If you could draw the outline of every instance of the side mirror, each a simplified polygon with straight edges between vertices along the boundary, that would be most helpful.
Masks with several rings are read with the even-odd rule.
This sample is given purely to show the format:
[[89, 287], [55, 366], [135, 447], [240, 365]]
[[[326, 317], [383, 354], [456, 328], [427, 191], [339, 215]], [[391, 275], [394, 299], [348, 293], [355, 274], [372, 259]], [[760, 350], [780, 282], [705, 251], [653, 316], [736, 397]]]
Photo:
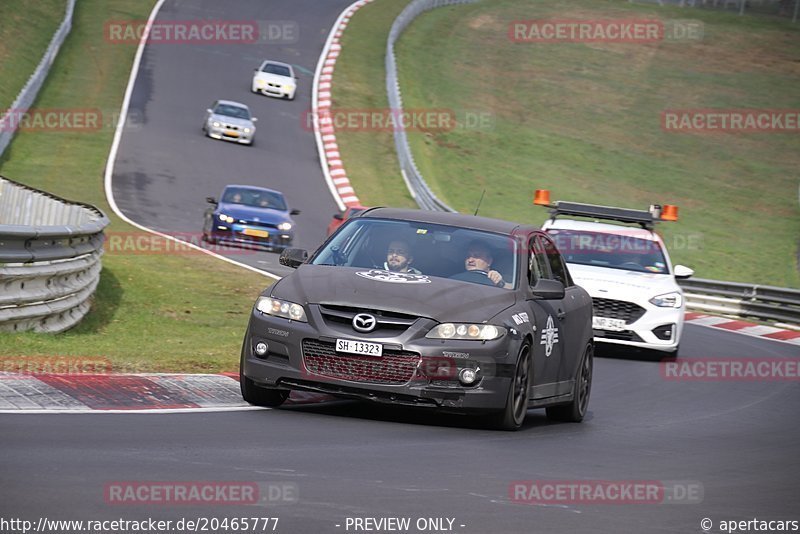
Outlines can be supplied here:
[[291, 209], [290, 214], [291, 215], [299, 215], [301, 212], [301, 210], [294, 208], [296, 209]]
[[337, 214], [333, 215], [333, 218], [337, 220], [343, 221], [344, 219], [344, 215], [342, 214]]
[[213, 110], [209, 108], [205, 110], [207, 111], [205, 112], [209, 113], [213, 113]]
[[688, 267], [681, 265], [675, 265], [673, 269], [674, 275], [676, 279], [685, 279], [689, 278], [694, 275], [694, 270]]
[[206, 202], [212, 204], [217, 205], [218, 203], [218, 201], [213, 197], [206, 197]]
[[255, 123], [256, 122], [258, 121], [258, 118], [254, 117], [251, 117], [251, 121]]
[[564, 298], [565, 294], [565, 290], [564, 286], [560, 281], [548, 279], [540, 279], [532, 289], [532, 292], [535, 297], [545, 300], [559, 300]]
[[308, 253], [305, 249], [295, 248], [285, 248], [282, 252], [279, 258], [279, 264], [296, 269], [308, 259]]

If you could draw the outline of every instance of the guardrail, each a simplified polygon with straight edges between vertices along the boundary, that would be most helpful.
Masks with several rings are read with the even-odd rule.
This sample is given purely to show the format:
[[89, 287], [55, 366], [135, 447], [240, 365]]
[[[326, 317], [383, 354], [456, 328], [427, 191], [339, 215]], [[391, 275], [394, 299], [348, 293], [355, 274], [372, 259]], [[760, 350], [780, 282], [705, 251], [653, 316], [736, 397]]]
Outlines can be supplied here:
[[778, 321], [800, 326], [800, 290], [760, 285], [693, 278], [679, 281], [687, 302], [687, 308], [694, 310], [733, 315], [739, 317], [750, 317], [767, 321]]
[[[0, 124], [16, 124], [15, 120], [8, 121], [6, 116], [10, 114], [17, 115], [25, 113], [34, 102], [39, 91], [45, 80], [62, 44], [71, 30], [75, 0], [68, 0], [64, 19], [54, 34], [49, 45], [37, 67], [8, 110], [1, 110]], [[0, 157], [12, 140], [16, 131], [15, 127], [0, 128]]]
[[[474, 3], [479, 0], [415, 0], [408, 5], [398, 16], [393, 23], [388, 37], [385, 62], [386, 72], [386, 87], [390, 109], [397, 113], [402, 113], [402, 97], [399, 84], [394, 46], [399, 37], [412, 21], [423, 12], [443, 6]], [[449, 206], [437, 198], [428, 186], [415, 164], [405, 131], [401, 127], [394, 130], [394, 140], [402, 174], [410, 193], [421, 209], [454, 212]]]
[[104, 238], [103, 230], [110, 222], [103, 212], [91, 205], [68, 201], [48, 193], [0, 177], [0, 294], [0, 331], [34, 330], [38, 332], [57, 333], [72, 327], [80, 321], [89, 310], [91, 298], [99, 281]]

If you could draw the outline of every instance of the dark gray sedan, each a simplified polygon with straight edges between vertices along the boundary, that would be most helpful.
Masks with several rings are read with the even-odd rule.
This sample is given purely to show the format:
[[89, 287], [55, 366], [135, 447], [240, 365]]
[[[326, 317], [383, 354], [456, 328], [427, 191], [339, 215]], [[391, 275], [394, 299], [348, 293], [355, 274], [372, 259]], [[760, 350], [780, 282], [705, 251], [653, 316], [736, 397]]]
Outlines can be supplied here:
[[310, 257], [301, 249], [286, 249], [280, 262], [298, 269], [263, 292], [253, 308], [243, 345], [240, 369], [242, 395], [251, 405], [280, 406], [293, 389], [371, 401], [425, 407], [486, 416], [494, 427], [513, 430], [521, 426], [529, 408], [546, 408], [549, 419], [580, 422], [586, 413], [591, 385], [593, 359], [592, 304], [587, 292], [573, 283], [564, 261], [548, 236], [536, 228], [498, 220], [451, 213], [375, 208], [349, 220]]

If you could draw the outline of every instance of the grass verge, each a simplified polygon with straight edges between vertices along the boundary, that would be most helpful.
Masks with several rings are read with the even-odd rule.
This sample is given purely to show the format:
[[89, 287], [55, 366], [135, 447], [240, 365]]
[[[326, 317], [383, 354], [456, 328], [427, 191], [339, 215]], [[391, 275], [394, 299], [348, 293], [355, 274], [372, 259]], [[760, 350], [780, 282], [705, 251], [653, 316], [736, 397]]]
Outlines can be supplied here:
[[[114, 372], [154, 371], [159, 372], [220, 372], [237, 370], [242, 338], [255, 297], [272, 280], [202, 254], [147, 254], [148, 250], [119, 247], [104, 256], [102, 275], [90, 315], [75, 328], [60, 335], [0, 334], [0, 356], [73, 356], [107, 358]], [[102, 175], [114, 132], [112, 117], [119, 111], [135, 52], [134, 45], [115, 45], [104, 42], [103, 27], [107, 20], [147, 19], [154, 0], [83, 0], [77, 3], [73, 30], [58, 57], [36, 104], [38, 108], [99, 109], [103, 113], [104, 127], [97, 131], [20, 131], [0, 163], [1, 175], [62, 196], [90, 203], [103, 209], [113, 221], [106, 233], [140, 232], [115, 218], [105, 200]]]
[[11, 105], [40, 61], [49, 43], [64, 17], [67, 0], [38, 0], [34, 2], [27, 0], [3, 0], [0, 4], [0, 65], [3, 74], [0, 78], [0, 110], [7, 110]]
[[[460, 117], [489, 118], [476, 126], [465, 123], [451, 131], [411, 132], [409, 137], [418, 167], [438, 196], [460, 211], [473, 211], [484, 188], [487, 192], [479, 213], [484, 215], [539, 224], [547, 213], [530, 205], [534, 188], [549, 188], [554, 198], [643, 209], [653, 202], [680, 205], [680, 222], [660, 226], [675, 262], [695, 267], [697, 276], [800, 288], [797, 261], [800, 221], [797, 171], [800, 161], [796, 133], [718, 133], [711, 135], [666, 132], [661, 127], [661, 112], [670, 109], [725, 108], [800, 109], [800, 93], [790, 89], [800, 84], [800, 29], [781, 19], [635, 4], [620, 0], [500, 0], [436, 9], [420, 16], [400, 39], [397, 50], [405, 107], [451, 109]], [[510, 22], [549, 17], [564, 19], [693, 19], [704, 23], [705, 36], [700, 42], [618, 43], [512, 43], [507, 36]], [[373, 203], [372, 191], [383, 178], [377, 165], [370, 164], [381, 150], [372, 145], [351, 146], [345, 137], [339, 145], [347, 166], [354, 151], [363, 176], [371, 178], [373, 185], [355, 189], [365, 203]], [[336, 69], [352, 68], [342, 53]], [[372, 86], [383, 91], [382, 73]]]

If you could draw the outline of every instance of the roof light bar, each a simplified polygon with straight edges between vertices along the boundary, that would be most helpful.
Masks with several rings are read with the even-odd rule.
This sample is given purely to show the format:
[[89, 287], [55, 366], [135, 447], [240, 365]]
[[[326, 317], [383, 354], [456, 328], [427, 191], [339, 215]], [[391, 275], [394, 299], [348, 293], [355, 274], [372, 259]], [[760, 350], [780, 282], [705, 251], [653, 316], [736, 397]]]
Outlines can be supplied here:
[[572, 202], [558, 201], [551, 203], [549, 190], [536, 190], [533, 204], [551, 208], [550, 214], [553, 219], [561, 215], [565, 215], [617, 221], [621, 222], [638, 224], [647, 229], [652, 229], [657, 221], [678, 221], [678, 207], [673, 205], [651, 205], [649, 210], [637, 210]]

